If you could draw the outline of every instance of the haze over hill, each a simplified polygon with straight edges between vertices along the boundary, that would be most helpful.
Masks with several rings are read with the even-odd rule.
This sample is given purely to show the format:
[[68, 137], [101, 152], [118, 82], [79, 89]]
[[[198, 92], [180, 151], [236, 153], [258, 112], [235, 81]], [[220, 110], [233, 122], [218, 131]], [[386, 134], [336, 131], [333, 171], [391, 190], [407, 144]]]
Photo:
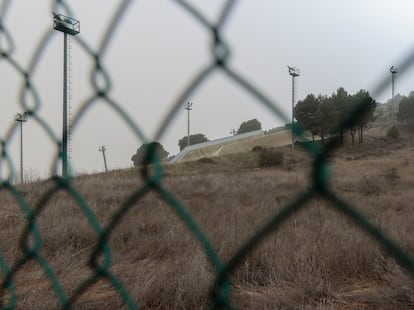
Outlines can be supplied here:
[[[48, 0], [29, 1], [21, 0], [2, 0], [0, 4], [0, 16], [2, 23], [0, 50], [8, 56], [0, 56], [1, 111], [0, 116], [0, 137], [4, 140], [12, 126], [16, 126], [14, 114], [36, 107], [36, 118], [32, 117], [24, 124], [25, 165], [28, 171], [47, 177], [59, 148], [53, 137], [60, 139], [62, 128], [62, 47], [62, 33], [53, 30], [51, 11], [71, 15], [80, 21], [80, 34], [72, 39], [72, 109], [75, 114], [98, 91], [107, 87], [107, 94], [131, 119], [149, 141], [153, 141], [164, 119], [174, 104], [178, 104], [176, 116], [159, 141], [171, 155], [179, 153], [178, 142], [187, 132], [187, 114], [184, 105], [189, 101], [194, 102], [191, 114], [191, 133], [205, 133], [209, 140], [225, 137], [244, 120], [256, 118], [262, 122], [264, 130], [284, 125], [291, 116], [291, 80], [286, 65], [299, 67], [301, 74], [297, 79], [296, 100], [302, 100], [310, 93], [331, 95], [340, 86], [353, 93], [366, 88], [378, 102], [386, 102], [391, 96], [391, 78], [389, 70], [392, 65], [398, 68], [394, 92], [406, 95], [412, 90], [412, 68], [409, 56], [412, 52], [412, 22], [413, 2], [404, 0], [375, 0], [334, 2], [325, 0], [309, 1], [235, 1], [219, 32], [223, 47], [228, 47], [227, 66], [253, 85], [279, 109], [279, 114], [270, 110], [253, 95], [218, 68], [214, 71], [190, 94], [177, 103], [181, 94], [201, 70], [215, 62], [216, 53], [227, 49], [213, 49], [214, 33], [177, 1], [62, 1], [72, 9], [68, 13], [64, 6]], [[108, 168], [131, 167], [130, 157], [144, 141], [128, 125], [105, 99], [99, 96], [83, 115], [73, 131], [71, 161], [76, 173], [105, 170], [102, 155], [97, 149], [104, 144], [107, 149]], [[217, 0], [207, 1], [189, 0], [189, 4], [210, 24], [217, 23], [226, 2]], [[7, 150], [17, 171], [19, 162], [19, 135], [16, 129], [7, 144]], [[25, 88], [27, 76], [38, 97]], [[121, 13], [116, 23], [111, 22], [117, 12]], [[103, 69], [106, 74], [94, 73], [95, 68]], [[46, 33], [51, 37], [47, 43], [42, 41]], [[42, 127], [46, 123], [51, 132]], [[105, 38], [106, 29], [111, 29]]]

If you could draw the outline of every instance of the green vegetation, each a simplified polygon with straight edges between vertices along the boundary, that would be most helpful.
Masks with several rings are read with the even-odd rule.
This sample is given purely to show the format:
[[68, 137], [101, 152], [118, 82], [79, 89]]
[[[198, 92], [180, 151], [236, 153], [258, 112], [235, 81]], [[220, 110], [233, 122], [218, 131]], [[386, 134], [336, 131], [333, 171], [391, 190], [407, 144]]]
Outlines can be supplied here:
[[162, 161], [166, 159], [167, 159], [168, 155], [169, 154], [159, 142], [153, 142], [151, 143], [147, 143], [142, 145], [137, 149], [136, 154], [135, 154], [130, 158], [133, 162], [135, 167], [138, 167], [143, 166], [147, 156], [148, 156], [148, 152], [151, 148], [155, 148], [158, 159]]
[[[205, 135], [200, 133], [198, 134], [196, 134], [190, 135], [190, 145], [198, 144], [201, 143], [209, 141]], [[188, 136], [186, 136], [181, 139], [180, 139], [178, 143], [181, 152], [186, 146], [188, 146]]]
[[[350, 95], [341, 87], [329, 97], [325, 95], [318, 95], [310, 94], [303, 100], [298, 102], [294, 111], [295, 117], [300, 124], [305, 129], [311, 133], [313, 138], [318, 134], [322, 141], [327, 137], [340, 137], [341, 144], [343, 144], [345, 132], [349, 131], [352, 138], [352, 144], [355, 144], [355, 135], [358, 134], [358, 140], [361, 144], [363, 140], [363, 130], [369, 122], [373, 120], [376, 103], [371, 97], [367, 91], [361, 90], [354, 95]], [[349, 114], [356, 116], [349, 121], [346, 119]]]
[[280, 126], [269, 129], [264, 131], [264, 134], [270, 134], [279, 132], [290, 129], [291, 128], [291, 124], [285, 124], [284, 126]]
[[376, 123], [379, 124], [389, 123], [391, 121], [392, 117], [391, 118], [392, 110], [392, 104], [394, 107], [394, 113], [395, 115], [398, 110], [398, 108], [401, 101], [401, 100], [406, 97], [399, 94], [396, 94], [393, 98], [382, 104], [378, 104], [374, 113]]
[[283, 152], [277, 151], [273, 149], [272, 149], [263, 148], [258, 151], [259, 155], [259, 164], [258, 162], [259, 167], [263, 168], [277, 166], [282, 166], [284, 161], [284, 156]]
[[390, 127], [387, 131], [386, 135], [388, 136], [386, 137], [394, 138], [394, 139], [399, 137], [400, 135], [400, 133], [398, 127], [394, 125], [395, 126]]
[[241, 134], [252, 131], [260, 130], [262, 127], [260, 122], [256, 119], [252, 119], [242, 123], [237, 131], [237, 134]]
[[411, 92], [409, 96], [407, 97], [403, 97], [400, 102], [397, 116], [398, 120], [399, 121], [405, 124], [414, 124], [414, 92]]

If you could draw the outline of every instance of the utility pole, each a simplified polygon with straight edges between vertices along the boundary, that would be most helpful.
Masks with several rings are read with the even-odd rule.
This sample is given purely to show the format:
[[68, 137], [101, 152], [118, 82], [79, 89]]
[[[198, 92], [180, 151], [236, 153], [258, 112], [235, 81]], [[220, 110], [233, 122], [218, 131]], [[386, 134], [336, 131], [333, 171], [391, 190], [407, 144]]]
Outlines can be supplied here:
[[396, 68], [393, 66], [391, 66], [390, 71], [392, 79], [392, 92], [391, 109], [391, 122], [394, 127], [395, 120], [394, 122], [394, 99], [395, 81], [395, 75], [398, 73], [397, 68]]
[[20, 182], [23, 183], [23, 122], [26, 122], [27, 120], [27, 113], [20, 114], [22, 113], [18, 113], [14, 116], [14, 120], [20, 123]]
[[188, 123], [187, 140], [187, 146], [190, 146], [190, 112], [192, 109], [192, 107], [193, 103], [191, 102], [187, 102], [184, 107], [188, 112]]
[[53, 13], [53, 25], [54, 29], [60, 31], [64, 33], [64, 47], [63, 82], [63, 108], [62, 143], [61, 151], [62, 163], [62, 176], [65, 177], [68, 175], [67, 163], [68, 157], [68, 123], [67, 119], [68, 101], [68, 38], [68, 34], [73, 35], [79, 34], [80, 30], [80, 25], [79, 21], [69, 17], [59, 14]]
[[295, 95], [295, 78], [299, 76], [300, 76], [300, 70], [297, 68], [288, 66], [288, 71], [290, 76], [291, 74], [292, 78], [292, 120], [291, 124], [292, 128], [291, 127], [292, 133], [292, 149], [294, 149], [295, 138], [294, 135], [294, 113]]
[[109, 171], [108, 170], [107, 167], [106, 156], [105, 154], [106, 148], [105, 146], [101, 146], [99, 149], [100, 153], [101, 151], [103, 155], [104, 164], [105, 168], [105, 172]]

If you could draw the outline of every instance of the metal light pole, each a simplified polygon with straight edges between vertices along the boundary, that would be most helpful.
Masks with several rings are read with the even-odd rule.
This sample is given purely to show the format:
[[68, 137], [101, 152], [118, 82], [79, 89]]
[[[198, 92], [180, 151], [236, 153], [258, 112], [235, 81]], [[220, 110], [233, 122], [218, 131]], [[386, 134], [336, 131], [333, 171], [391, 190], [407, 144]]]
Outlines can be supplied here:
[[108, 170], [107, 167], [106, 156], [105, 154], [106, 148], [105, 146], [101, 146], [99, 149], [100, 153], [101, 151], [103, 155], [104, 164], [105, 168], [105, 172], [109, 171]]
[[300, 70], [297, 68], [288, 66], [288, 71], [290, 76], [291, 74], [292, 78], [292, 120], [291, 124], [292, 128], [291, 127], [292, 133], [292, 149], [294, 149], [294, 144], [295, 140], [294, 133], [294, 113], [295, 95], [295, 78], [299, 76], [300, 76]]
[[62, 176], [66, 177], [68, 173], [67, 169], [68, 151], [68, 123], [67, 119], [68, 99], [68, 75], [67, 71], [68, 63], [68, 34], [73, 35], [77, 35], [80, 31], [80, 25], [79, 21], [69, 17], [59, 14], [53, 13], [53, 25], [54, 29], [60, 31], [64, 33], [64, 48], [63, 81], [63, 117], [62, 140], [62, 155]]
[[190, 112], [192, 109], [192, 107], [193, 103], [191, 102], [186, 102], [188, 103], [184, 106], [185, 108], [188, 112], [188, 124], [187, 141], [187, 146], [190, 146]]
[[27, 120], [27, 113], [22, 113], [24, 114], [18, 113], [14, 116], [14, 120], [20, 122], [20, 182], [23, 183], [23, 122], [26, 122]]
[[394, 99], [395, 81], [395, 76], [398, 72], [396, 68], [393, 66], [391, 66], [390, 71], [392, 79], [392, 92], [391, 109], [391, 120], [393, 126], [394, 124]]

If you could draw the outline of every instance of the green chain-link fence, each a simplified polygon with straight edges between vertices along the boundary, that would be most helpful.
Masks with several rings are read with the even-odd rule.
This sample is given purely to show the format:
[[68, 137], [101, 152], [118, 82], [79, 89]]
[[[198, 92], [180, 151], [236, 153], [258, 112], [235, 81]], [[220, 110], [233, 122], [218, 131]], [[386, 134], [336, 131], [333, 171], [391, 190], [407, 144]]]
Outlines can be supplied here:
[[[163, 185], [163, 169], [153, 149], [148, 150], [146, 162], [155, 163], [155, 169], [141, 172], [146, 184], [134, 191], [127, 200], [122, 203], [107, 225], [103, 226], [86, 200], [73, 185], [73, 178], [70, 174], [66, 177], [54, 177], [54, 186], [47, 191], [35, 205], [30, 205], [20, 191], [13, 185], [14, 175], [13, 163], [8, 148], [13, 132], [17, 130], [16, 124], [4, 135], [0, 137], [2, 176], [0, 190], [11, 194], [21, 207], [27, 219], [24, 231], [20, 238], [21, 257], [11, 266], [0, 251], [0, 266], [2, 273], [0, 295], [7, 298], [0, 299], [1, 307], [7, 309], [15, 309], [18, 299], [14, 277], [21, 268], [30, 262], [35, 262], [41, 267], [48, 278], [63, 308], [70, 308], [77, 299], [100, 279], [108, 280], [119, 294], [127, 307], [131, 309], [139, 309], [139, 300], [134, 300], [122, 282], [111, 272], [112, 254], [108, 239], [122, 218], [134, 204], [150, 192], [156, 192], [177, 214], [198, 240], [214, 267], [216, 276], [210, 291], [212, 309], [233, 308], [230, 298], [231, 291], [230, 274], [255, 247], [268, 235], [276, 232], [282, 223], [316, 197], [324, 197], [341, 213], [350, 218], [368, 234], [378, 241], [410, 274], [414, 276], [414, 259], [404, 250], [352, 206], [332, 191], [330, 184], [330, 167], [328, 158], [336, 147], [335, 142], [325, 145], [310, 142], [302, 144], [313, 160], [312, 182], [309, 189], [297, 195], [295, 199], [279, 211], [242, 246], [238, 250], [230, 260], [224, 262], [220, 257], [198, 224], [175, 194], [167, 190]], [[96, 235], [97, 245], [89, 260], [89, 265], [92, 271], [91, 275], [69, 296], [59, 281], [55, 272], [47, 260], [41, 255], [42, 243], [42, 233], [37, 225], [37, 221], [46, 205], [57, 193], [63, 190], [70, 194], [82, 210]], [[212, 42], [212, 61], [192, 81], [170, 107], [169, 115], [161, 122], [154, 140], [160, 140], [182, 103], [217, 70], [234, 83], [255, 97], [258, 103], [273, 111], [274, 115], [284, 119], [283, 114], [277, 105], [244, 77], [233, 70], [229, 65], [229, 47], [222, 37], [222, 27], [228, 21], [237, 1], [231, 0], [225, 2], [216, 22], [212, 23], [198, 10], [183, 0], [172, 0], [178, 6], [189, 14], [210, 34]], [[3, 20], [12, 1], [5, 0], [0, 8], [0, 35], [3, 43], [0, 47], [0, 64], [6, 62], [19, 74], [24, 85], [21, 91], [21, 104], [26, 113], [40, 125], [54, 142], [57, 150], [61, 150], [61, 142], [38, 112], [42, 103], [40, 96], [31, 79], [46, 44], [50, 40], [53, 29], [47, 32], [34, 52], [29, 66], [25, 68], [14, 59], [15, 46], [12, 32]], [[125, 120], [131, 130], [143, 141], [147, 141], [140, 129], [116, 101], [111, 98], [110, 89], [111, 83], [110, 74], [101, 63], [101, 58], [107, 49], [116, 28], [132, 1], [124, 0], [119, 5], [107, 27], [99, 48], [95, 50], [79, 36], [75, 39], [95, 63], [93, 74], [94, 95], [84, 102], [78, 114], [74, 118], [73, 127], [79, 122], [88, 108], [96, 101], [103, 101]], [[355, 123], [368, 107], [361, 104], [351, 113], [346, 121], [339, 126], [348, 127]], [[52, 3], [53, 11], [60, 12], [68, 16], [76, 16], [67, 2], [58, 0]], [[400, 68], [402, 72], [414, 62], [414, 53], [403, 61]], [[390, 83], [385, 78], [373, 93], [378, 93]], [[36, 103], [32, 106], [27, 106], [26, 99], [29, 95]], [[55, 160], [56, 167], [65, 154], [59, 153]], [[294, 127], [296, 135], [304, 134], [300, 128]], [[98, 83], [97, 79], [103, 79], [106, 83]], [[4, 177], [5, 171], [10, 172]]]

